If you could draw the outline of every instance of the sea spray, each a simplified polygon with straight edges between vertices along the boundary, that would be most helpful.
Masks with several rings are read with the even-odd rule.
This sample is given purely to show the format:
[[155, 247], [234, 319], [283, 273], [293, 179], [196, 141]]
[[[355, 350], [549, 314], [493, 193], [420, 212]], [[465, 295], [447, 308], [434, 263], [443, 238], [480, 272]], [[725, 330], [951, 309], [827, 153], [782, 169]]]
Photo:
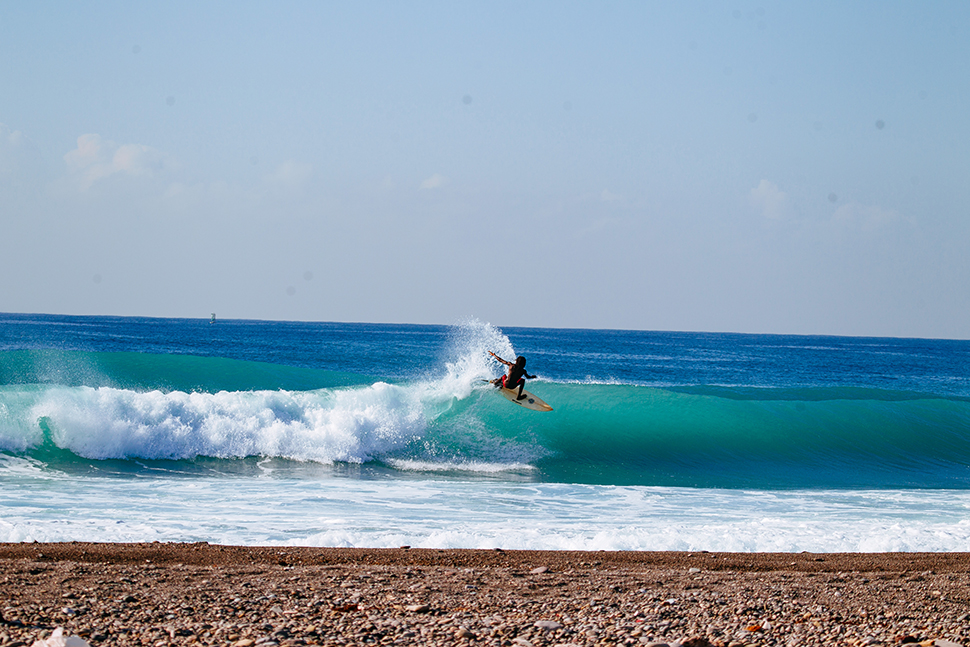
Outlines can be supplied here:
[[[477, 320], [467, 320], [456, 326], [450, 331], [444, 363], [445, 376], [430, 383], [429, 388], [433, 390], [448, 393], [459, 399], [467, 398], [481, 382], [496, 377], [496, 366], [500, 366], [488, 352], [494, 352], [500, 356], [515, 357], [510, 340], [495, 327]], [[504, 366], [497, 370], [504, 370]]]

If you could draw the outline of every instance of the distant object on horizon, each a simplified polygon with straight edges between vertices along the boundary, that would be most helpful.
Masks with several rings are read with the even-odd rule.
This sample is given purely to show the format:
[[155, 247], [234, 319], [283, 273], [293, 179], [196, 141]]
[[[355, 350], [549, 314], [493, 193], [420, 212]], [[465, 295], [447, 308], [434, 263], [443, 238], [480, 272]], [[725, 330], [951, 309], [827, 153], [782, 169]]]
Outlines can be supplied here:
[[212, 324], [216, 323], [216, 314], [213, 312], [211, 315], [211, 317], [209, 323]]

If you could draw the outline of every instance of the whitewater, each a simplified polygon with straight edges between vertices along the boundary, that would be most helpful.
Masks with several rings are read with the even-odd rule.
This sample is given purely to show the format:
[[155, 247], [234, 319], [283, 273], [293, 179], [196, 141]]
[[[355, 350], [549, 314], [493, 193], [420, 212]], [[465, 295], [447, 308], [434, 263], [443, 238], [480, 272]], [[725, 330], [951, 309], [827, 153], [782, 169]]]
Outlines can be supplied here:
[[[0, 314], [0, 541], [204, 541], [227, 544], [392, 547], [756, 551], [959, 551], [970, 543], [970, 343], [960, 341], [504, 328], [473, 320], [446, 326], [188, 320]], [[486, 382], [502, 371], [487, 351], [509, 358], [523, 354], [538, 377], [528, 387], [556, 408], [550, 414], [527, 411], [504, 401]]]

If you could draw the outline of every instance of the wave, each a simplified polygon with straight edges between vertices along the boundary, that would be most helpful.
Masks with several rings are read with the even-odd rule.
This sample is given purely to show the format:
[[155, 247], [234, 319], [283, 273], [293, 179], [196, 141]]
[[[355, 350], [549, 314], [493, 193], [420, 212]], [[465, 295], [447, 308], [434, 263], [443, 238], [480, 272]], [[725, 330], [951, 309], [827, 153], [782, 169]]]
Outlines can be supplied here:
[[[513, 354], [508, 339], [493, 327], [472, 321], [454, 331], [447, 356], [435, 377], [398, 385], [360, 375], [209, 357], [41, 350], [0, 352], [0, 451], [38, 456], [63, 466], [72, 462], [136, 459], [159, 461], [268, 457], [324, 464], [377, 462], [408, 471], [466, 470], [485, 473], [518, 468], [536, 457], [536, 452], [507, 452], [502, 441], [491, 441], [483, 428], [475, 435], [476, 421], [459, 406], [494, 369], [485, 348]], [[438, 419], [448, 420], [442, 431]]]
[[970, 402], [963, 398], [948, 398], [914, 393], [852, 388], [810, 387], [796, 389], [707, 387], [652, 388], [621, 385], [549, 385], [539, 395], [556, 404], [561, 421], [535, 430], [556, 457], [573, 457], [569, 460], [552, 459], [546, 469], [556, 472], [556, 480], [620, 484], [681, 485], [706, 487], [970, 487]]
[[536, 413], [512, 406], [482, 381], [499, 373], [487, 350], [514, 357], [510, 341], [492, 326], [471, 322], [455, 329], [443, 360], [424, 377], [395, 384], [368, 376], [207, 357], [54, 351], [7, 351], [0, 354], [0, 451], [34, 458], [57, 469], [88, 469], [111, 460], [138, 464], [138, 469], [182, 469], [157, 463], [218, 464], [217, 473], [232, 473], [238, 465], [271, 458], [288, 474], [312, 475], [314, 466], [355, 465], [440, 479], [455, 473], [489, 478], [601, 484], [742, 488], [970, 488], [970, 401], [964, 398], [856, 387], [761, 388], [712, 386], [649, 387], [623, 384], [532, 382], [529, 387], [555, 407], [552, 413]]

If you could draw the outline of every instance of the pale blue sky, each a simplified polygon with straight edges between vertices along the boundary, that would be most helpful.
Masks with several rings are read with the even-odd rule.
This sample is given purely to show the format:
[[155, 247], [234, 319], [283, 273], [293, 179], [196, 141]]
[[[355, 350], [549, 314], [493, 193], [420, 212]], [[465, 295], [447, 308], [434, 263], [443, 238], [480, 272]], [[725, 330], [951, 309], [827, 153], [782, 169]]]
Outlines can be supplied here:
[[501, 325], [915, 336], [970, 338], [970, 4], [962, 2], [502, 3], [130, 3], [6, 2], [0, 13], [0, 311], [198, 317], [450, 323], [472, 316]]

